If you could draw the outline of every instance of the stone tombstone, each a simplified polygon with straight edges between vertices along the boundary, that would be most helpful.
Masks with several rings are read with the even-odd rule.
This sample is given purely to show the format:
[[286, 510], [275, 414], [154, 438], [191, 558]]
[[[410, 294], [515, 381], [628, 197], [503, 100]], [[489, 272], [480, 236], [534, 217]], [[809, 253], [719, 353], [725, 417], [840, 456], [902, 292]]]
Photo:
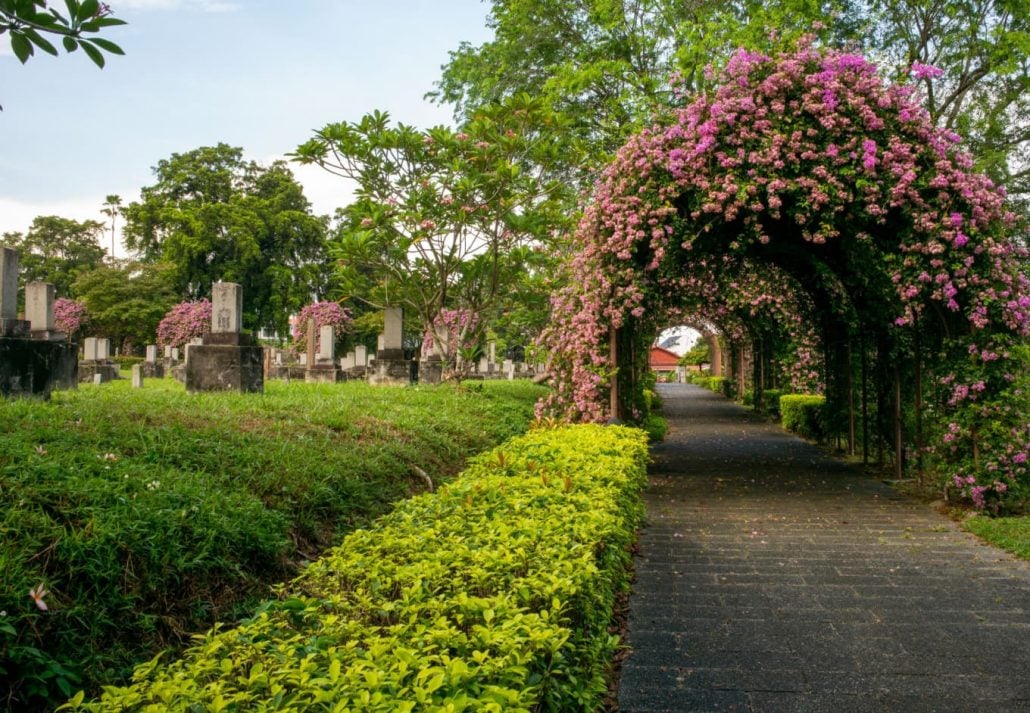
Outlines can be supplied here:
[[385, 347], [385, 338], [383, 334], [379, 334], [377, 337], [377, 352], [382, 352]]
[[356, 355], [354, 351], [349, 351], [341, 360], [341, 368], [345, 370], [354, 368], [357, 365], [356, 360]]
[[171, 348], [170, 359], [174, 362], [179, 361], [179, 350], [176, 346]]
[[488, 344], [489, 352], [489, 362], [496, 363], [496, 342], [491, 340]]
[[403, 358], [403, 312], [402, 308], [393, 307], [384, 309], [384, 327], [382, 335], [382, 345], [379, 350], [385, 353], [386, 358]]
[[26, 285], [25, 296], [25, 312], [26, 318], [31, 324], [31, 331], [36, 332], [50, 332], [55, 330], [54, 313], [54, 284], [39, 282], [31, 282]]
[[514, 379], [515, 367], [513, 360], [506, 359], [503, 363], [503, 369], [509, 380]]
[[172, 347], [170, 346], [165, 346], [164, 348], [163, 355], [165, 359], [171, 359], [172, 357]]
[[365, 345], [361, 344], [355, 346], [354, 355], [355, 353], [356, 366], [363, 367], [367, 365], [368, 358], [367, 355], [367, 349]]
[[131, 371], [132, 387], [135, 388], [142, 388], [144, 380], [144, 364], [134, 364]]
[[157, 362], [158, 354], [158, 349], [157, 345], [146, 345], [146, 353], [145, 362], [148, 363], [153, 364]]
[[102, 374], [98, 373], [97, 373], [92, 376], [94, 385], [101, 385], [103, 382], [103, 378]]
[[319, 331], [319, 338], [318, 359], [322, 361], [333, 362], [335, 358], [335, 331], [333, 325], [323, 325]]
[[107, 338], [97, 338], [97, 360], [103, 360], [105, 361], [110, 359], [110, 340]]
[[273, 361], [276, 366], [283, 366], [283, 355], [281, 350], [276, 349], [273, 354]]
[[84, 344], [82, 346], [82, 360], [89, 362], [97, 362], [97, 354], [101, 353], [97, 348], [97, 337], [87, 337]]
[[15, 320], [17, 316], [18, 283], [19, 267], [19, 255], [15, 249], [0, 246], [0, 320]]
[[242, 289], [240, 285], [235, 283], [218, 282], [213, 285], [212, 292], [212, 333], [239, 333], [242, 328]]
[[484, 374], [489, 373], [489, 361], [486, 356], [482, 356], [479, 360], [478, 365], [478, 372]]

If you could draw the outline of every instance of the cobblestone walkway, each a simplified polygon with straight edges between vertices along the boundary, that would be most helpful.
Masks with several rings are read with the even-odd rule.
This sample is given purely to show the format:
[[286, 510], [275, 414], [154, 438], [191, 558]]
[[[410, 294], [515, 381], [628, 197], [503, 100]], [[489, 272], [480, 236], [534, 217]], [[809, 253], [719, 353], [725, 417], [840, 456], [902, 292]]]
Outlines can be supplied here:
[[642, 533], [630, 609], [628, 645], [633, 649], [622, 670], [619, 703], [622, 713], [653, 711], [853, 712], [896, 711], [900, 713], [988, 711], [994, 713], [1030, 711], [1030, 566], [978, 541], [923, 504], [902, 497], [720, 397], [693, 386], [661, 386], [671, 433], [656, 449], [647, 501], [648, 525]]

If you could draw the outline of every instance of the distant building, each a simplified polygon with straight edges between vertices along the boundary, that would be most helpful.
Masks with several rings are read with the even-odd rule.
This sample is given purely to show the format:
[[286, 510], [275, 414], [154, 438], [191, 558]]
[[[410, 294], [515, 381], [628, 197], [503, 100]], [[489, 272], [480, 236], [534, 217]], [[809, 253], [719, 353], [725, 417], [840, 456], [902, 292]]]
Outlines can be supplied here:
[[676, 374], [678, 363], [680, 356], [666, 348], [657, 345], [651, 347], [649, 363], [650, 363], [650, 369], [658, 373], [659, 377], [666, 374]]

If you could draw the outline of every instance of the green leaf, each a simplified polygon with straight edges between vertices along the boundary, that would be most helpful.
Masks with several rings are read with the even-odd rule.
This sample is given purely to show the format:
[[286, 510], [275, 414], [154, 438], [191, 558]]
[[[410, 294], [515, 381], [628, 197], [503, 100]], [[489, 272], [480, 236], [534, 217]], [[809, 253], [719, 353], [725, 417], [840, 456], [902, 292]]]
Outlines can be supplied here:
[[99, 4], [98, 0], [84, 0], [79, 9], [77, 17], [80, 22], [84, 22], [94, 17], [97, 13], [99, 9]]
[[39, 48], [52, 55], [58, 55], [58, 50], [47, 40], [40, 35], [34, 29], [26, 28], [23, 32], [28, 39]]
[[78, 42], [73, 38], [66, 35], [63, 39], [63, 44], [67, 52], [71, 53], [78, 49]]
[[113, 54], [120, 55], [124, 55], [124, 51], [120, 47], [111, 41], [100, 38], [92, 38], [88, 41]]
[[100, 68], [103, 68], [105, 64], [105, 59], [100, 51], [90, 44], [91, 40], [81, 40], [80, 45], [89, 58]]
[[22, 64], [26, 63], [29, 57], [33, 55], [33, 49], [31, 44], [25, 36], [19, 32], [12, 31], [11, 36], [11, 49]]

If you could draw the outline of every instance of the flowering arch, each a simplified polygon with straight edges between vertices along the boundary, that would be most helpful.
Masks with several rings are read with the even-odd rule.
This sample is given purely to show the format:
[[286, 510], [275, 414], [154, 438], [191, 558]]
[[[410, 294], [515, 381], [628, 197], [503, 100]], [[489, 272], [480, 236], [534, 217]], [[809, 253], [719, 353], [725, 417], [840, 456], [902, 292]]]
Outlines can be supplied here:
[[[972, 460], [949, 447], [935, 451], [953, 461], [956, 486], [998, 493], [1026, 478], [1027, 425], [1015, 414], [1013, 432], [989, 446], [979, 436], [977, 421], [994, 417], [983, 405], [1011, 387], [1013, 376], [1004, 358], [1030, 331], [1030, 286], [1021, 265], [1027, 253], [1011, 241], [1016, 219], [1004, 204], [1004, 192], [973, 168], [956, 135], [935, 128], [910, 87], [883, 84], [873, 65], [862, 57], [805, 46], [774, 58], [739, 50], [730, 60], [715, 91], [697, 98], [670, 121], [644, 131], [629, 141], [606, 171], [574, 237], [579, 249], [567, 266], [567, 286], [553, 296], [553, 320], [542, 339], [552, 352], [555, 391], [540, 410], [574, 420], [600, 421], [613, 416], [637, 416], [641, 345], [675, 315], [697, 314], [727, 330], [773, 335], [797, 354], [807, 353], [813, 383], [824, 377], [829, 406], [839, 411], [853, 344], [870, 345], [878, 397], [902, 389], [898, 402], [917, 403], [918, 447], [929, 441], [921, 434], [924, 395], [936, 420], [961, 434], [947, 443], [972, 439]], [[897, 365], [933, 382], [925, 396]]]

